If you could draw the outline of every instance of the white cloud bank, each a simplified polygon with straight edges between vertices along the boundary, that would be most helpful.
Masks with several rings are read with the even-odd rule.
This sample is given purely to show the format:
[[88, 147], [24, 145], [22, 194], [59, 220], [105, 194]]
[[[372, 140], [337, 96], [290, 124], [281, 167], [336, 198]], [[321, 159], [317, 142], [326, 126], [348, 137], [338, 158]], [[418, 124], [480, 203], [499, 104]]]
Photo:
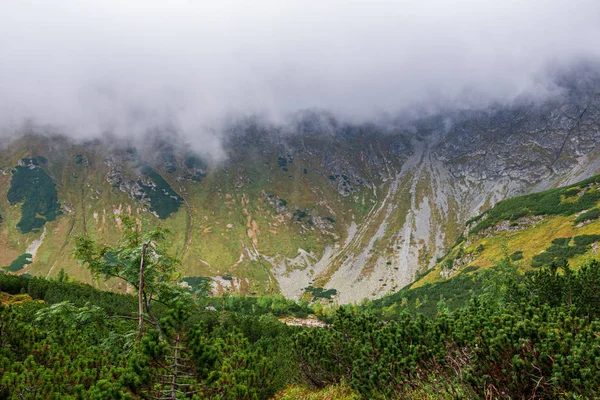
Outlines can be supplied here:
[[135, 136], [143, 134], [147, 128], [169, 121], [191, 139], [203, 145], [218, 146], [211, 129], [227, 115], [261, 113], [276, 117], [304, 108], [324, 108], [349, 118], [369, 118], [380, 113], [394, 113], [415, 105], [474, 106], [510, 101], [523, 94], [543, 96], [553, 88], [546, 75], [549, 67], [568, 64], [581, 58], [600, 58], [600, 0], [498, 0], [343, 1], [325, 0], [229, 1], [139, 0], [117, 1], [5, 1], [0, 14], [0, 124], [11, 129], [29, 118], [40, 124], [50, 124], [84, 138], [104, 131]]

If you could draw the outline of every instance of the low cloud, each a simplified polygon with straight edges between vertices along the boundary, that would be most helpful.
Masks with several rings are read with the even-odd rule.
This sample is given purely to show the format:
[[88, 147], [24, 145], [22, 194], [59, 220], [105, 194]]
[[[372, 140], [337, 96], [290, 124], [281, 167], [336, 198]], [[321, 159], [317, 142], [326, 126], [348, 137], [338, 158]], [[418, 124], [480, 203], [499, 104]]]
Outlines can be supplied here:
[[38, 1], [4, 3], [0, 23], [0, 124], [5, 131], [18, 131], [25, 120], [36, 126], [48, 125], [75, 137], [86, 138], [107, 132], [136, 139], [144, 136], [148, 129], [169, 125], [184, 135], [200, 151], [221, 155], [219, 131], [228, 118], [259, 113], [279, 121], [291, 113], [308, 108], [321, 108], [347, 119], [364, 120], [411, 109], [465, 108], [484, 107], [491, 103], [507, 103], [524, 96], [540, 99], [557, 92], [550, 72], [582, 59], [600, 58], [600, 4], [597, 0], [465, 1], [380, 1], [376, 2], [320, 1], [141, 1], [113, 2], [65, 0], [58, 3]]

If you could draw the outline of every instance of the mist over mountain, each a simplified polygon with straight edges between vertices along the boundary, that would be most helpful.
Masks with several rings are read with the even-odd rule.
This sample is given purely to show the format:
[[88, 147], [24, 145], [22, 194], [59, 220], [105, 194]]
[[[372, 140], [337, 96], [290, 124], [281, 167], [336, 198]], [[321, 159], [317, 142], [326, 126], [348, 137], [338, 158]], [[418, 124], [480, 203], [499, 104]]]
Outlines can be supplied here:
[[[170, 250], [182, 261], [181, 274], [192, 283], [211, 278], [215, 293], [230, 290], [247, 294], [278, 293], [294, 299], [325, 293], [342, 304], [395, 292], [431, 269], [465, 231], [465, 222], [506, 198], [578, 181], [600, 172], [600, 80], [593, 64], [580, 65], [555, 79], [561, 94], [544, 100], [523, 99], [508, 105], [495, 104], [484, 109], [443, 110], [435, 114], [407, 114], [366, 122], [349, 122], [330, 112], [313, 109], [295, 113], [281, 123], [256, 114], [230, 119], [215, 136], [222, 155], [218, 158], [194, 149], [191, 138], [170, 125], [145, 131], [143, 139], [107, 134], [92, 140], [57, 134], [41, 134], [33, 129], [5, 144], [0, 156], [0, 245], [0, 263], [16, 273], [52, 277], [63, 269], [78, 280], [92, 281], [88, 271], [77, 265], [71, 254], [75, 238], [86, 233], [111, 244], [121, 234], [123, 214], [171, 230]], [[106, 288], [125, 290], [105, 281]]]
[[222, 158], [221, 135], [230, 119], [257, 114], [277, 123], [285, 122], [290, 115], [305, 109], [323, 109], [353, 123], [411, 114], [432, 114], [444, 110], [484, 109], [492, 104], [506, 105], [524, 98], [539, 101], [561, 94], [555, 75], [583, 60], [598, 60], [600, 6], [594, 1], [552, 1], [516, 2], [378, 2], [374, 4], [341, 2], [259, 1], [243, 7], [236, 1], [190, 3], [186, 2], [134, 1], [118, 7], [91, 1], [67, 1], [60, 7], [37, 1], [7, 5], [0, 19], [0, 49], [3, 55], [0, 67], [0, 125], [5, 134], [21, 130], [24, 124], [48, 127], [76, 138], [91, 138], [107, 132], [123, 137], [143, 139], [148, 132], [166, 126], [179, 131], [197, 149]]

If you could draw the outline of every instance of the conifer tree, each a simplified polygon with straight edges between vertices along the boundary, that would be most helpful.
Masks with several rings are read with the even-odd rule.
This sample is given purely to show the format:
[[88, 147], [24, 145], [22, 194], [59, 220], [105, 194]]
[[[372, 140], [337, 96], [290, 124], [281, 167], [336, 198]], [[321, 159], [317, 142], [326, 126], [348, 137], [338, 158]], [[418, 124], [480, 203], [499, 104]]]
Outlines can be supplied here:
[[[136, 290], [138, 297], [138, 332], [140, 339], [143, 335], [145, 322], [152, 324], [162, 338], [163, 336], [159, 320], [153, 309], [154, 302], [158, 301], [164, 304], [171, 302], [179, 296], [183, 294], [183, 290], [177, 286], [177, 277], [176, 268], [179, 261], [165, 253], [165, 243], [168, 231], [157, 226], [146, 232], [142, 232], [140, 225], [134, 220], [128, 217], [122, 217], [122, 237], [116, 246], [103, 245], [99, 244], [89, 236], [82, 236], [77, 239], [74, 255], [80, 263], [91, 271], [94, 276], [103, 278], [107, 280], [113, 278], [120, 279]], [[121, 316], [126, 319], [132, 316]]]

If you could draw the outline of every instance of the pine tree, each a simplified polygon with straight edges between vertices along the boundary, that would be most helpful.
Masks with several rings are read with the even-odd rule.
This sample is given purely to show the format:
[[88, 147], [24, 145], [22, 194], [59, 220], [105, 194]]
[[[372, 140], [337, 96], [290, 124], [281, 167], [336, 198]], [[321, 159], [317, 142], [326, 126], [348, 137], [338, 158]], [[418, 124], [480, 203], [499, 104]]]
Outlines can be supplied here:
[[[135, 289], [138, 295], [138, 336], [143, 337], [145, 323], [149, 323], [163, 336], [159, 320], [153, 309], [154, 301], [158, 299], [163, 303], [168, 303], [185, 293], [176, 283], [178, 276], [175, 271], [179, 261], [167, 254], [164, 246], [168, 231], [160, 227], [156, 227], [144, 233], [137, 222], [127, 217], [122, 217], [123, 235], [117, 246], [100, 245], [88, 236], [79, 236], [74, 252], [74, 256], [97, 277], [99, 276], [105, 279], [117, 278], [123, 281]], [[124, 318], [133, 318], [129, 316], [120, 316]]]

